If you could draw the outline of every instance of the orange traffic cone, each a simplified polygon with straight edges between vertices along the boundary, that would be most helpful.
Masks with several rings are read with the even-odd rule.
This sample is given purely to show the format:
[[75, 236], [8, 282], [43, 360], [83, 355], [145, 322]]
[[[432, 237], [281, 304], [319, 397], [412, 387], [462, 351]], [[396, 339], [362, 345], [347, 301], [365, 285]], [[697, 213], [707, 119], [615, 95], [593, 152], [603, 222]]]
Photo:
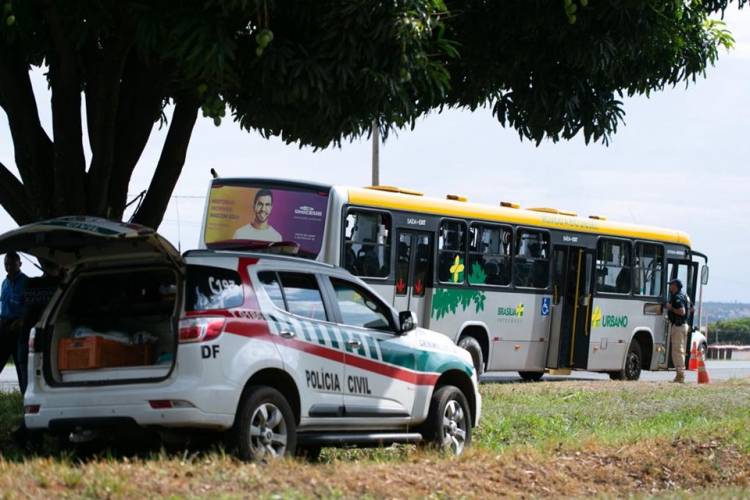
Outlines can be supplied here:
[[700, 351], [698, 357], [698, 384], [709, 384], [710, 380], [709, 375], [706, 369], [705, 363], [703, 358], [702, 351]]
[[696, 342], [693, 342], [692, 345], [688, 367], [688, 371], [696, 371], [698, 368], [698, 352]]

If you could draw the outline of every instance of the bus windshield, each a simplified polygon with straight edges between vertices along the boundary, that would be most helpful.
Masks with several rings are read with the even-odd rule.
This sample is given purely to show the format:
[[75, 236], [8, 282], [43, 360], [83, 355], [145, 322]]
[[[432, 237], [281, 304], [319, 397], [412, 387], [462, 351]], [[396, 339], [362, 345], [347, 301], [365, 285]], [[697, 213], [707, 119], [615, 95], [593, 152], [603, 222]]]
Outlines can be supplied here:
[[212, 185], [209, 196], [203, 235], [205, 246], [212, 249], [258, 249], [283, 247], [301, 257], [316, 258], [322, 246], [328, 200], [328, 191], [316, 188], [306, 189], [295, 186], [279, 186], [215, 181]]

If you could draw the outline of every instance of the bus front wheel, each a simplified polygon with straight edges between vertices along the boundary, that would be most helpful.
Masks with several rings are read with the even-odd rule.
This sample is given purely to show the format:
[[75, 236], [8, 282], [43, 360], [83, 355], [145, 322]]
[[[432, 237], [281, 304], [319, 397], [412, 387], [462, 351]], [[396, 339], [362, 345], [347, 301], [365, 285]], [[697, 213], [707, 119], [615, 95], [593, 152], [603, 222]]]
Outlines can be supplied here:
[[460, 340], [458, 346], [464, 349], [470, 353], [477, 375], [477, 377], [483, 373], [484, 369], [484, 362], [482, 349], [479, 343], [474, 337], [466, 336]]

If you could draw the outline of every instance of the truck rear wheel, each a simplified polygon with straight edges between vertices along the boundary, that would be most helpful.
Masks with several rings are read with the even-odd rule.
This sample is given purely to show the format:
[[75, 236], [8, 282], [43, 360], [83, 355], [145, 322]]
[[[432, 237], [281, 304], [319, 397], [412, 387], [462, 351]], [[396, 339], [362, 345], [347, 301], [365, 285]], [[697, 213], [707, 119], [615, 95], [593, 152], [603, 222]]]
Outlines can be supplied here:
[[286, 456], [294, 456], [296, 449], [296, 426], [293, 413], [289, 404], [284, 396], [274, 388], [266, 386], [253, 386], [244, 391], [242, 399], [240, 403], [234, 431], [234, 436], [240, 458], [249, 461], [267, 461]]

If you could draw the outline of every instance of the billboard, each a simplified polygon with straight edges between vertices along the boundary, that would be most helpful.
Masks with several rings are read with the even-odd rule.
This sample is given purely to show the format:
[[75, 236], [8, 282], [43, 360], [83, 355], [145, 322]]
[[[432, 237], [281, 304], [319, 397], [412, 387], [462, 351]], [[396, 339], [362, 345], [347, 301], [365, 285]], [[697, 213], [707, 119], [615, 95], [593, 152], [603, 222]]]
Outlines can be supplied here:
[[204, 228], [204, 242], [208, 248], [241, 248], [244, 244], [253, 248], [282, 243], [298, 246], [298, 255], [316, 258], [321, 248], [328, 202], [328, 193], [282, 187], [283, 188], [240, 185], [230, 185], [214, 184], [211, 189], [209, 197]]

